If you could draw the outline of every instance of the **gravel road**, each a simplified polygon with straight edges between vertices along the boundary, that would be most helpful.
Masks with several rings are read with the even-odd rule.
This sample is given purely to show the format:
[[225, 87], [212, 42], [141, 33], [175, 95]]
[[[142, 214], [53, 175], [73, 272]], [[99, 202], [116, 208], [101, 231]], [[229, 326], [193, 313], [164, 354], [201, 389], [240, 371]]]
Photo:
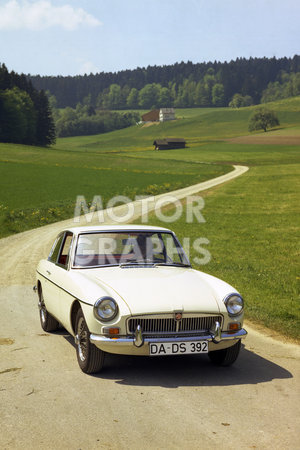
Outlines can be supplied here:
[[[78, 368], [73, 340], [64, 330], [51, 334], [43, 332], [39, 324], [37, 298], [32, 289], [37, 261], [46, 255], [57, 232], [73, 222], [65, 221], [0, 240], [0, 424], [0, 449], [190, 449], [300, 449], [299, 416], [300, 347], [264, 330], [260, 331], [247, 324], [248, 336], [238, 361], [230, 368], [214, 368], [205, 355], [161, 358], [131, 357], [108, 355], [104, 371], [95, 376], [84, 375]], [[213, 186], [213, 180], [177, 192], [176, 197], [182, 198]], [[233, 172], [215, 180], [215, 185], [242, 174], [247, 168], [236, 167]], [[141, 213], [136, 207], [136, 217]]]

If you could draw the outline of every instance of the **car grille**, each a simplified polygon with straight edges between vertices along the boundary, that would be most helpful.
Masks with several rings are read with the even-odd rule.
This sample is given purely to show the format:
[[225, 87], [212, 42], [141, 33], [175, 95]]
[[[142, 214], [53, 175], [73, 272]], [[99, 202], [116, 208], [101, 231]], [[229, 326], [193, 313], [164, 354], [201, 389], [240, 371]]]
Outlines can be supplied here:
[[143, 335], [178, 334], [200, 334], [209, 330], [217, 320], [222, 326], [222, 316], [204, 316], [202, 317], [185, 317], [178, 321], [173, 318], [148, 318], [142, 317], [130, 318], [128, 321], [128, 327], [129, 333], [134, 333], [138, 325], [140, 325], [142, 330]]

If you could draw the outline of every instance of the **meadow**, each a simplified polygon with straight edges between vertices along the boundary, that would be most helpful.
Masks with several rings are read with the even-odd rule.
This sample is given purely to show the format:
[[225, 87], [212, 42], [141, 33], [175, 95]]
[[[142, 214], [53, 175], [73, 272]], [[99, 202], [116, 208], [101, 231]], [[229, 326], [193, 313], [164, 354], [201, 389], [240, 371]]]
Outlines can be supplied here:
[[[131, 199], [138, 195], [153, 195], [183, 187], [213, 178], [231, 170], [229, 166], [224, 163], [209, 165], [198, 162], [184, 162], [176, 159], [161, 161], [152, 147], [154, 137], [149, 134], [149, 130], [140, 126], [135, 126], [127, 129], [101, 135], [59, 139], [56, 145], [46, 149], [37, 147], [9, 144], [0, 144], [0, 237], [67, 218], [72, 217], [77, 195], [84, 195], [89, 204], [95, 195], [101, 195], [103, 204], [116, 195], [124, 195]], [[135, 157], [140, 152], [147, 153], [143, 159]]]
[[[299, 286], [300, 282], [299, 257], [299, 237], [300, 209], [299, 204], [300, 176], [300, 98], [275, 103], [271, 106], [278, 111], [281, 123], [280, 127], [276, 130], [258, 134], [262, 139], [259, 144], [255, 144], [251, 135], [242, 145], [238, 139], [228, 138], [227, 129], [224, 122], [223, 133], [224, 138], [219, 140], [211, 138], [211, 130], [214, 125], [209, 117], [205, 136], [193, 145], [192, 152], [183, 153], [179, 150], [159, 153], [158, 157], [162, 160], [166, 158], [197, 162], [241, 164], [249, 166], [250, 170], [240, 178], [201, 194], [205, 201], [205, 208], [202, 210], [206, 223], [186, 223], [185, 214], [177, 222], [170, 224], [181, 240], [188, 236], [192, 241], [200, 237], [208, 238], [209, 244], [202, 246], [210, 251], [211, 259], [208, 264], [200, 265], [193, 260], [200, 255], [191, 247], [190, 257], [194, 267], [226, 280], [235, 287], [244, 295], [246, 302], [246, 317], [252, 321], [268, 327], [295, 340], [300, 340], [300, 318]], [[248, 112], [246, 107], [231, 129], [233, 134]], [[291, 136], [297, 136], [298, 145], [285, 145]], [[165, 225], [152, 216], [149, 224]], [[218, 113], [220, 125], [226, 112]], [[230, 112], [231, 118], [240, 111]], [[168, 209], [171, 216], [174, 211]], [[244, 135], [248, 134], [245, 127]], [[144, 157], [145, 153], [138, 155]]]
[[[253, 154], [249, 152], [252, 163], [248, 172], [237, 179], [201, 194], [206, 202], [202, 213], [206, 223], [186, 223], [185, 210], [180, 220], [167, 225], [159, 221], [155, 216], [151, 216], [149, 224], [172, 227], [182, 242], [184, 237], [189, 237], [192, 244], [199, 236], [209, 240], [209, 244], [202, 245], [211, 255], [210, 262], [204, 265], [196, 264], [195, 259], [203, 256], [191, 247], [190, 256], [193, 267], [225, 280], [238, 289], [244, 296], [246, 303], [246, 317], [250, 320], [264, 325], [294, 339], [299, 339], [300, 319], [299, 284], [300, 280], [299, 261], [299, 234], [300, 212], [299, 207], [300, 165], [286, 161], [273, 163], [271, 154], [269, 163], [254, 165]], [[219, 150], [212, 150], [217, 158]], [[288, 156], [288, 148], [283, 150]], [[174, 212], [170, 208], [169, 215]]]
[[[299, 275], [299, 260], [300, 114], [300, 97], [281, 101], [270, 105], [279, 114], [280, 126], [274, 131], [256, 133], [262, 140], [257, 144], [248, 131], [248, 123], [253, 107], [236, 110], [226, 108], [177, 110], [177, 121], [147, 127], [139, 125], [104, 135], [59, 139], [56, 145], [48, 149], [0, 144], [0, 212], [1, 236], [72, 216], [76, 195], [85, 195], [90, 202], [94, 195], [102, 195], [104, 200], [118, 194], [126, 195], [131, 198], [137, 194], [151, 195], [200, 182], [232, 170], [232, 164], [243, 164], [249, 166], [250, 171], [237, 179], [203, 193], [205, 204], [203, 212], [206, 223], [186, 223], [184, 217], [169, 226], [182, 238], [187, 237], [194, 238], [203, 237], [209, 240], [207, 247], [211, 255], [211, 261], [203, 266], [193, 262], [196, 253], [193, 249], [190, 256], [194, 267], [224, 279], [237, 288], [246, 299], [246, 317], [252, 321], [266, 326], [296, 340], [300, 340]], [[187, 141], [188, 148], [168, 151], [153, 151], [153, 140], [162, 137], [184, 137]], [[151, 216], [150, 224], [160, 225], [156, 216]], [[288, 137], [297, 137], [293, 145], [289, 145]], [[238, 136], [245, 136], [242, 144]]]

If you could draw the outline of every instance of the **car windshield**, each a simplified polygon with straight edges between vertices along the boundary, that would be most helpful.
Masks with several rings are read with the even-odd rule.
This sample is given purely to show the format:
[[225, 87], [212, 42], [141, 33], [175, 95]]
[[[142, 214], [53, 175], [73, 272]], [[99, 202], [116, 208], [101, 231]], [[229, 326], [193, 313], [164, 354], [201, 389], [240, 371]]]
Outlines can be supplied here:
[[172, 233], [164, 232], [154, 232], [134, 231], [132, 232], [103, 232], [85, 233], [79, 235], [75, 252], [74, 267], [87, 267], [108, 266], [117, 265], [122, 267], [137, 266], [172, 265], [191, 266], [182, 248], [179, 243], [174, 237]]

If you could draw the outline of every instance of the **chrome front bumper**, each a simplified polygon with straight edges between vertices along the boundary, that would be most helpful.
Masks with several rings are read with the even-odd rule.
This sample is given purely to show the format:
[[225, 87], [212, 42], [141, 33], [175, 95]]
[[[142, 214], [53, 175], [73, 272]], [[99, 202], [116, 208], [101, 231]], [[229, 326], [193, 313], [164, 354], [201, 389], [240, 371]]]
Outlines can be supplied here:
[[167, 342], [176, 343], [176, 342], [203, 341], [213, 342], [216, 344], [222, 341], [234, 340], [238, 340], [246, 337], [247, 333], [246, 329], [242, 329], [236, 332], [222, 332], [218, 329], [210, 334], [198, 336], [188, 336], [166, 337], [143, 337], [138, 329], [134, 337], [118, 337], [120, 338], [103, 336], [92, 334], [90, 336], [90, 342], [96, 345], [99, 344], [111, 344], [117, 346], [125, 346], [132, 345], [136, 347], [140, 347], [145, 344], [154, 343], [169, 343]]

